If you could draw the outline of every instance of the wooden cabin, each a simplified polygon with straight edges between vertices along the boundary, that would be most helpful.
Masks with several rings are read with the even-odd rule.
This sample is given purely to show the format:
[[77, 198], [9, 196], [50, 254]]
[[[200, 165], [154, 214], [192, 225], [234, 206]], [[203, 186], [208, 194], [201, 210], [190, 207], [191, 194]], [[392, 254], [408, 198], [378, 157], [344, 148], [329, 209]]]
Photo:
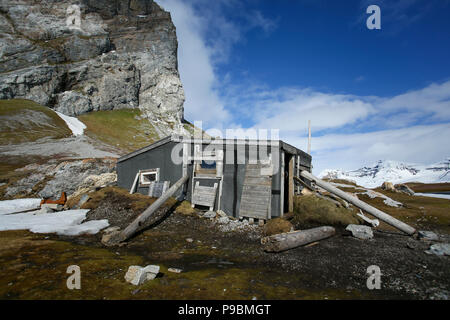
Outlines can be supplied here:
[[197, 140], [192, 137], [188, 137], [172, 135], [120, 158], [117, 163], [118, 185], [131, 191], [157, 197], [185, 175], [189, 175], [188, 183], [175, 194], [179, 199], [184, 198], [192, 203], [192, 205], [205, 210], [221, 210], [230, 216], [265, 220], [280, 216], [293, 210], [294, 194], [302, 188], [294, 177], [298, 177], [301, 170], [312, 171], [311, 155], [280, 140], [261, 141], [257, 140], [221, 139]]

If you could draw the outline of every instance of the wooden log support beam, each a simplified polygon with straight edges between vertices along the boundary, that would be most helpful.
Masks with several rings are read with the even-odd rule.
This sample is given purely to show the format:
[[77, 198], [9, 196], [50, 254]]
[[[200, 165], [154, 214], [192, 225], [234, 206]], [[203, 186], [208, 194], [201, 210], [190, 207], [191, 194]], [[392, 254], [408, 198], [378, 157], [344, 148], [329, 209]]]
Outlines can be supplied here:
[[129, 193], [132, 194], [135, 192], [137, 186], [141, 171], [138, 171], [138, 172], [135, 177], [134, 181]]
[[319, 227], [307, 230], [297, 231], [279, 234], [274, 235], [262, 238], [261, 243], [263, 247], [266, 252], [280, 252], [284, 251], [301, 246], [331, 237], [335, 234], [335, 228], [328, 226]]
[[165, 193], [159, 198], [142, 213], [126, 228], [122, 232], [118, 232], [110, 237], [107, 243], [104, 242], [105, 245], [113, 245], [128, 240], [145, 222], [148, 218], [160, 208], [168, 199], [174, 195], [176, 191], [182, 187], [189, 179], [189, 175], [185, 175], [179, 180]]
[[414, 228], [376, 208], [360, 200], [356, 197], [348, 194], [347, 193], [320, 179], [314, 176], [310, 173], [306, 171], [301, 171], [301, 176], [315, 183], [315, 184], [331, 193], [336, 195], [361, 209], [383, 221], [388, 224], [400, 230], [409, 235], [412, 235], [417, 232]]

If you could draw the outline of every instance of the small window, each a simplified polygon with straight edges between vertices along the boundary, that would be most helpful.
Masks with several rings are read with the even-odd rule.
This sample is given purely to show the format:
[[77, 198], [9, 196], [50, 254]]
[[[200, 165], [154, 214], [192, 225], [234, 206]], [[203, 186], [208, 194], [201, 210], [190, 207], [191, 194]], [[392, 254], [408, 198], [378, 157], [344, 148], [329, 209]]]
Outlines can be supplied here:
[[203, 160], [201, 163], [200, 167], [203, 169], [216, 169], [216, 162], [211, 160]]
[[150, 185], [151, 182], [154, 182], [159, 181], [159, 169], [151, 169], [149, 170], [141, 171], [140, 176], [140, 184], [144, 186], [149, 185]]

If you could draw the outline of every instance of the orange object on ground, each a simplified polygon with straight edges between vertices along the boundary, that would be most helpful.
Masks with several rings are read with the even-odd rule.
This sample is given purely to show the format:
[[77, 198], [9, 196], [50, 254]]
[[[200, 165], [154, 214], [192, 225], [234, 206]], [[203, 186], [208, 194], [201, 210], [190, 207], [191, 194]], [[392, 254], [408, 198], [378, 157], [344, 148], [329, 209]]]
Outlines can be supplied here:
[[67, 201], [67, 197], [65, 192], [62, 192], [60, 199], [56, 200], [47, 199], [43, 199], [40, 204], [40, 205], [47, 204], [56, 204], [65, 205], [66, 201]]

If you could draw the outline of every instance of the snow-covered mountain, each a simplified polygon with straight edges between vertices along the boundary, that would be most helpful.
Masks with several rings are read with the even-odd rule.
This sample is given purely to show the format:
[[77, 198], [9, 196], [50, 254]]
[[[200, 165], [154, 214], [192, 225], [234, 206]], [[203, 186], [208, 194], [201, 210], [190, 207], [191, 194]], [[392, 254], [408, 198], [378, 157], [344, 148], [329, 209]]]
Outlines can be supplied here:
[[416, 182], [429, 183], [439, 183], [450, 182], [450, 157], [445, 160], [431, 165], [422, 165], [386, 160], [380, 160], [370, 166], [366, 166], [362, 168], [352, 171], [347, 171], [331, 169], [327, 169], [321, 172], [319, 178], [340, 179], [351, 180], [362, 186], [369, 188], [374, 188], [380, 186], [383, 182], [388, 181], [394, 183]]

